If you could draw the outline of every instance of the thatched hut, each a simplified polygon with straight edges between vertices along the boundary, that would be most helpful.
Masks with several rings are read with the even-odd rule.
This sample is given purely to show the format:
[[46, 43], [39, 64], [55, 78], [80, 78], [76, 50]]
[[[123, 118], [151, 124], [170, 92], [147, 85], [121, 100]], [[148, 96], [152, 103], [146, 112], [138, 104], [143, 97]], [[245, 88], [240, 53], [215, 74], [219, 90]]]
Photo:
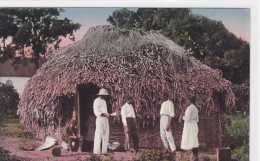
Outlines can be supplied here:
[[[227, 111], [234, 106], [235, 97], [231, 89], [231, 83], [223, 78], [220, 71], [212, 69], [195, 59], [191, 54], [169, 39], [156, 32], [144, 32], [140, 30], [134, 30], [132, 31], [120, 29], [110, 26], [100, 26], [90, 28], [83, 38], [76, 43], [49, 56], [47, 62], [42, 65], [28, 83], [20, 100], [18, 112], [22, 123], [29, 129], [43, 130], [47, 133], [54, 133], [58, 134], [67, 121], [74, 117], [78, 120], [81, 134], [85, 136], [86, 140], [93, 140], [93, 135], [95, 128], [93, 109], [92, 105], [97, 93], [100, 88], [107, 88], [111, 96], [109, 103], [109, 111], [115, 111], [120, 109], [124, 102], [124, 98], [126, 94], [133, 95], [135, 103], [135, 109], [140, 126], [139, 131], [141, 143], [141, 147], [158, 147], [162, 146], [159, 134], [159, 112], [161, 103], [161, 95], [164, 91], [168, 92], [175, 105], [175, 111], [178, 116], [185, 108], [189, 103], [188, 98], [194, 94], [197, 99], [197, 103], [200, 113], [199, 135], [200, 143], [210, 145], [217, 146], [221, 144], [222, 135], [221, 130], [221, 113]], [[110, 119], [110, 141], [123, 141], [124, 136], [120, 116]], [[182, 125], [177, 123], [177, 117], [172, 126], [175, 139], [178, 145], [181, 139]]]

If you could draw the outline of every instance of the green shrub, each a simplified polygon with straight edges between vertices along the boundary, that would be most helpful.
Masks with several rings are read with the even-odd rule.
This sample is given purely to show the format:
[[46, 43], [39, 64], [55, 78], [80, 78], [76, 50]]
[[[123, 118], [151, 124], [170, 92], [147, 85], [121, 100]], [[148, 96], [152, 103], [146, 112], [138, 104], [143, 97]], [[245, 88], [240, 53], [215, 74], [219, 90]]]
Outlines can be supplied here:
[[234, 93], [237, 99], [236, 100], [236, 110], [244, 112], [249, 113], [249, 98], [250, 92], [249, 79], [245, 80], [243, 83], [237, 84], [232, 84], [232, 90]]
[[154, 151], [150, 151], [142, 153], [139, 159], [134, 160], [137, 161], [175, 161], [173, 154], [172, 154], [168, 151], [162, 150], [164, 151], [158, 150], [152, 150]]
[[227, 116], [226, 117], [226, 124], [225, 129], [229, 144], [234, 146], [235, 148], [232, 152], [232, 156], [235, 158], [242, 158], [245, 160], [249, 160], [249, 116], [238, 113], [239, 114], [235, 114]]
[[19, 95], [12, 85], [7, 85], [0, 82], [0, 108], [1, 118], [6, 117], [16, 117], [17, 107], [19, 100]]
[[249, 161], [249, 147], [247, 146], [240, 146], [240, 147], [235, 149], [232, 154], [232, 157], [242, 159], [244, 161]]

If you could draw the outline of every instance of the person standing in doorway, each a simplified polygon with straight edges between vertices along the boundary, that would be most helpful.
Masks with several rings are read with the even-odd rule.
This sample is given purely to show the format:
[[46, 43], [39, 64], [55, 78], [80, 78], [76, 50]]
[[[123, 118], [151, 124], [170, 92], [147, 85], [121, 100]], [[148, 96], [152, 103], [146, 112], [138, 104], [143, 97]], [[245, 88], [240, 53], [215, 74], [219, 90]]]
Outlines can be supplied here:
[[[107, 111], [107, 106], [106, 99], [108, 98], [109, 94], [107, 90], [103, 88], [102, 88], [97, 95], [99, 96], [94, 101], [93, 105], [94, 113], [96, 117], [96, 127], [94, 139], [94, 147], [93, 152], [94, 154], [107, 153], [108, 142], [109, 138], [109, 124], [108, 119], [109, 115]], [[102, 150], [101, 147], [101, 140], [102, 142]]]
[[185, 112], [185, 115], [181, 117], [184, 121], [184, 126], [182, 135], [181, 148], [181, 149], [188, 150], [192, 150], [192, 156], [190, 157], [192, 161], [198, 161], [198, 149], [199, 145], [198, 140], [198, 131], [199, 131], [197, 123], [199, 122], [198, 111], [197, 107], [195, 105], [196, 99], [193, 95], [193, 97], [191, 97], [190, 102], [191, 103], [187, 108]]
[[134, 102], [132, 97], [128, 96], [126, 99], [126, 103], [122, 106], [121, 111], [121, 115], [124, 128], [125, 138], [125, 150], [129, 150], [130, 149], [129, 144], [129, 136], [133, 139], [134, 149], [136, 153], [139, 151], [139, 139], [136, 126], [136, 116], [134, 111], [133, 104]]
[[163, 102], [161, 106], [160, 113], [160, 133], [161, 139], [165, 148], [168, 150], [172, 150], [170, 151], [173, 152], [176, 150], [176, 146], [174, 140], [171, 130], [171, 124], [173, 117], [174, 119], [175, 114], [174, 109], [174, 105], [172, 101], [168, 99], [170, 98], [169, 97], [168, 93], [163, 93]]

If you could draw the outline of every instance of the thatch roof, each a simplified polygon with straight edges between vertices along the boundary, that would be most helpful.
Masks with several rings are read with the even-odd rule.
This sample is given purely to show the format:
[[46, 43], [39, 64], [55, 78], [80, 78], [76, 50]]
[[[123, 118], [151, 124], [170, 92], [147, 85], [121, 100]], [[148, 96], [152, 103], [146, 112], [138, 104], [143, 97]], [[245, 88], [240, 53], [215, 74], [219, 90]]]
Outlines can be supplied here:
[[177, 115], [188, 105], [190, 96], [195, 95], [197, 98], [197, 103], [198, 107], [201, 112], [211, 112], [220, 110], [218, 105], [214, 101], [213, 95], [218, 92], [223, 98], [222, 106], [229, 108], [234, 107], [235, 97], [231, 89], [231, 83], [222, 77], [220, 70], [214, 70], [198, 61], [189, 53], [181, 47], [169, 39], [156, 32], [145, 32], [138, 30], [131, 31], [120, 29], [110, 26], [97, 26], [89, 29], [82, 39], [74, 44], [55, 53], [49, 57], [47, 62], [42, 65], [28, 83], [20, 100], [18, 113], [22, 121], [27, 127], [40, 122], [55, 122], [56, 117], [62, 117], [62, 108], [61, 104], [63, 96], [74, 97], [79, 84], [93, 83], [100, 87], [106, 88], [111, 93], [112, 103], [112, 108], [115, 110], [120, 108], [123, 103], [124, 94], [129, 94], [134, 96], [136, 113], [139, 118], [155, 120], [159, 117], [159, 110], [161, 103], [161, 93], [167, 91], [174, 103]]

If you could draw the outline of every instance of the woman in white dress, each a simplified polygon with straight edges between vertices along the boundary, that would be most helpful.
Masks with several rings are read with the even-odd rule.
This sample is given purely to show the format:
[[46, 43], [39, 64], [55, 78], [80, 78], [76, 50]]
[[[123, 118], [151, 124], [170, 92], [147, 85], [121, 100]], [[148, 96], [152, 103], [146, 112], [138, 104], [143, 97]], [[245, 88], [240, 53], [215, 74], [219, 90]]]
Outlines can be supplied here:
[[[192, 150], [193, 154], [192, 159], [190, 160], [197, 161], [198, 159], [198, 149], [199, 145], [198, 140], [198, 131], [199, 133], [198, 125], [197, 123], [199, 122], [198, 111], [197, 107], [195, 106], [195, 102], [196, 100], [194, 96], [190, 99], [191, 104], [186, 108], [185, 115], [181, 117], [180, 118], [184, 120], [184, 125], [181, 144], [181, 149], [188, 150]], [[181, 119], [180, 121], [182, 121]]]

